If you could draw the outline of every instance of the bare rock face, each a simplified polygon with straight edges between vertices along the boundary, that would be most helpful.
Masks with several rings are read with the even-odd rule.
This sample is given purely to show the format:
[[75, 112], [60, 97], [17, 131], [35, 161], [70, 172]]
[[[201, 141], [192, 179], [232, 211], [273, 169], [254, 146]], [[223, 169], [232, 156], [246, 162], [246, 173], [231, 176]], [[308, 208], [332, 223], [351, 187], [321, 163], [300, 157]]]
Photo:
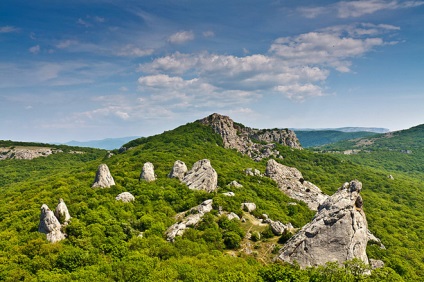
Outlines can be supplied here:
[[40, 220], [38, 230], [38, 232], [45, 233], [47, 236], [47, 240], [52, 243], [54, 243], [62, 240], [65, 239], [65, 235], [61, 232], [61, 225], [57, 218], [55, 216], [53, 212], [49, 209], [47, 205], [43, 204], [41, 208]]
[[322, 192], [318, 187], [313, 184], [309, 182], [304, 180], [302, 175], [300, 171], [295, 168], [285, 166], [279, 163], [272, 159], [267, 162], [267, 164], [265, 175], [276, 181], [279, 188], [286, 194], [291, 198], [305, 202], [311, 210], [317, 210], [318, 206], [327, 199], [328, 196], [322, 193]]
[[[275, 149], [275, 145], [271, 143], [276, 143], [298, 149], [302, 149], [299, 141], [293, 131], [286, 129], [282, 130], [278, 129], [268, 130], [263, 130], [253, 129], [236, 123], [227, 116], [223, 116], [215, 113], [197, 122], [210, 126], [217, 133], [222, 136], [224, 147], [227, 148], [235, 149], [243, 154], [245, 154], [257, 161], [272, 156], [279, 157], [279, 152]], [[252, 140], [265, 142], [269, 144], [259, 144], [252, 141]]]
[[326, 262], [335, 261], [341, 264], [349, 259], [358, 258], [368, 265], [368, 259], [366, 253], [366, 248], [368, 240], [367, 230], [367, 222], [363, 209], [357, 205], [363, 201], [359, 194], [362, 188], [361, 182], [354, 180], [349, 183], [345, 183], [336, 193], [325, 200], [323, 204], [319, 206], [318, 212], [312, 221], [306, 225], [286, 243], [279, 253], [277, 259], [291, 263], [297, 261], [301, 267], [305, 268], [311, 266], [324, 265]]
[[196, 190], [204, 190], [208, 192], [214, 192], [217, 188], [217, 184], [218, 176], [216, 172], [211, 165], [210, 161], [206, 158], [195, 163], [192, 168], [185, 176], [182, 181], [184, 183], [191, 189]]
[[71, 217], [69, 213], [68, 209], [65, 203], [61, 197], [57, 206], [54, 213], [55, 217], [59, 220], [60, 223], [66, 225], [70, 221]]
[[270, 227], [273, 233], [278, 236], [278, 235], [282, 235], [287, 228], [288, 230], [288, 227], [279, 221], [270, 221]]
[[172, 169], [168, 176], [170, 178], [176, 178], [182, 181], [188, 170], [186, 164], [183, 162], [179, 160], [176, 160], [174, 164]]
[[131, 193], [127, 192], [123, 192], [121, 193], [114, 198], [118, 201], [121, 201], [125, 203], [133, 202], [135, 199], [135, 198]]
[[115, 185], [114, 179], [113, 178], [111, 174], [107, 165], [106, 164], [103, 164], [99, 165], [96, 175], [95, 180], [92, 186], [92, 188], [108, 188], [113, 185]]
[[11, 159], [22, 159], [29, 160], [40, 157], [46, 157], [54, 153], [58, 153], [60, 151], [55, 149], [44, 147], [16, 147], [10, 148], [4, 147], [0, 147], [0, 160]]
[[205, 201], [201, 204], [197, 206], [192, 208], [188, 211], [183, 214], [189, 214], [180, 221], [176, 223], [169, 227], [165, 233], [167, 240], [173, 242], [176, 236], [182, 236], [185, 231], [188, 227], [194, 227], [198, 223], [199, 223], [204, 215], [209, 212], [214, 208], [212, 206], [213, 200], [211, 199]]
[[144, 180], [148, 182], [151, 182], [156, 180], [156, 176], [154, 172], [154, 167], [152, 163], [148, 162], [145, 162], [143, 166], [142, 171], [140, 175], [140, 180]]

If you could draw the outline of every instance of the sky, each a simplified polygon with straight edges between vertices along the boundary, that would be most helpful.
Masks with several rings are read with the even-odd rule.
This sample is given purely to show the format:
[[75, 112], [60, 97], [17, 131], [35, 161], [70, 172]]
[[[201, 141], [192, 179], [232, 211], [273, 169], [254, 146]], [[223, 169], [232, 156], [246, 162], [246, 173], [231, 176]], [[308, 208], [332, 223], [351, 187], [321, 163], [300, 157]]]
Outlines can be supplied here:
[[182, 0], [128, 1], [108, 0], [38, 1], [2, 0], [0, 4], [0, 140], [52, 142], [80, 141], [129, 136], [150, 136], [202, 118], [215, 112], [229, 116], [234, 120], [254, 128], [327, 128], [351, 126], [378, 127], [400, 130], [424, 123], [424, 1], [378, 0], [345, 1], [259, 0]]

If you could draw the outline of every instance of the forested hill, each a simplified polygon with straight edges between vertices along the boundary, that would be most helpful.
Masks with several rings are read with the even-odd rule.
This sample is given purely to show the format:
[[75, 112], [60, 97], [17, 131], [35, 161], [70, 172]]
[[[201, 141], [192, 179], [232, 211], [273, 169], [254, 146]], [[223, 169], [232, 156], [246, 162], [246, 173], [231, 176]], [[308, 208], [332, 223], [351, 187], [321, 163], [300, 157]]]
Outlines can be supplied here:
[[[373, 271], [371, 275], [361, 275], [364, 266], [355, 261], [347, 263], [346, 269], [333, 264], [316, 268], [301, 269], [297, 266], [272, 262], [289, 235], [276, 236], [258, 220], [264, 213], [274, 220], [300, 228], [311, 220], [315, 214], [304, 203], [291, 199], [280, 191], [274, 181], [264, 175], [267, 159], [256, 162], [235, 150], [224, 149], [222, 138], [209, 127], [195, 122], [155, 136], [139, 139], [129, 144], [131, 148], [123, 152], [113, 151], [113, 155], [101, 150], [88, 151], [84, 154], [55, 154], [30, 160], [7, 159], [0, 161], [0, 179], [6, 179], [0, 185], [0, 280], [11, 281], [92, 281], [357, 281], [419, 281], [424, 275], [424, 249], [422, 237], [424, 233], [424, 193], [418, 180], [400, 171], [393, 182], [384, 170], [361, 166], [337, 156], [296, 149], [276, 144], [274, 149], [279, 151], [278, 162], [299, 169], [305, 180], [314, 183], [331, 196], [344, 182], [356, 179], [362, 182], [363, 208], [367, 216], [369, 228], [381, 240], [387, 249], [372, 244], [367, 247], [368, 257], [382, 260], [386, 266]], [[176, 160], [182, 160], [189, 168], [200, 159], [209, 159], [218, 176], [218, 190], [214, 193], [192, 190], [178, 180], [167, 177]], [[46, 203], [53, 211], [60, 198], [64, 200], [72, 218], [64, 230], [68, 238], [56, 243], [48, 243], [45, 234], [38, 232], [41, 205]], [[176, 215], [186, 215], [187, 211], [209, 199], [213, 200], [213, 208], [195, 228], [189, 228], [172, 243], [165, 240], [165, 231], [176, 222]], [[102, 163], [107, 164], [116, 184], [108, 188], [91, 188], [98, 166]], [[154, 182], [139, 181], [141, 169], [146, 162], [153, 163], [157, 178]], [[125, 203], [114, 199], [121, 192], [129, 192], [135, 196], [135, 202]], [[245, 218], [245, 222], [229, 220], [220, 215], [220, 211], [232, 212]], [[253, 202], [258, 207], [250, 215], [240, 208], [243, 202]], [[246, 175], [246, 168], [258, 169], [261, 175]], [[227, 185], [235, 179], [242, 187]], [[235, 196], [225, 196], [223, 192], [233, 192]], [[254, 234], [247, 240], [246, 233]]]
[[333, 130], [310, 130], [312, 131], [304, 130], [296, 130], [295, 132], [302, 146], [306, 148], [319, 146], [329, 144], [335, 143], [340, 141], [353, 139], [357, 138], [373, 136], [377, 135], [376, 133], [370, 132], [361, 131], [357, 132], [345, 132]]

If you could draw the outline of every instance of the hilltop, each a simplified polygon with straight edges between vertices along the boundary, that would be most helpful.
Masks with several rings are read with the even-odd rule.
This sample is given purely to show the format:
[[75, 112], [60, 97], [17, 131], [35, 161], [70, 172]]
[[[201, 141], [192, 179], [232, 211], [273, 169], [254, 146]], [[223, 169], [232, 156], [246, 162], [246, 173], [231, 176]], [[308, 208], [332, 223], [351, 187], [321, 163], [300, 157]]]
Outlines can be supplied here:
[[[158, 135], [133, 140], [111, 154], [103, 150], [88, 150], [86, 154], [55, 154], [30, 160], [3, 160], [0, 165], [9, 169], [2, 172], [0, 207], [0, 280], [62, 280], [77, 281], [90, 277], [94, 280], [111, 281], [184, 281], [209, 280], [218, 281], [274, 281], [286, 279], [293, 281], [326, 281], [330, 272], [336, 280], [354, 281], [362, 274], [352, 270], [365, 267], [357, 261], [348, 262], [345, 270], [333, 264], [316, 268], [301, 269], [289, 264], [272, 264], [273, 260], [289, 238], [290, 234], [274, 235], [266, 220], [272, 220], [297, 230], [311, 222], [315, 214], [304, 201], [292, 199], [281, 191], [280, 184], [265, 175], [270, 158], [280, 165], [296, 168], [301, 177], [295, 180], [299, 188], [311, 182], [328, 195], [332, 195], [349, 180], [357, 179], [362, 182], [362, 202], [356, 201], [355, 207], [366, 212], [369, 230], [380, 238], [386, 249], [377, 244], [368, 244], [366, 251], [368, 257], [381, 260], [385, 263], [384, 267], [361, 279], [372, 281], [401, 280], [416, 281], [424, 275], [422, 233], [424, 195], [418, 180], [400, 171], [395, 181], [387, 178], [387, 171], [359, 165], [333, 154], [324, 154], [293, 147], [272, 136], [295, 136], [290, 131], [267, 130], [243, 131], [246, 126], [233, 122], [226, 132], [240, 149], [226, 145], [221, 131], [198, 120]], [[190, 168], [197, 162], [207, 158], [218, 175], [216, 191], [211, 193], [191, 189], [177, 178], [167, 178], [176, 160], [183, 162]], [[45, 234], [37, 232], [42, 203], [54, 208], [60, 197], [67, 204], [71, 220], [64, 230], [68, 238], [53, 244], [47, 242]], [[205, 209], [198, 207], [212, 200], [212, 208], [194, 228], [189, 228], [172, 243], [166, 240], [165, 232], [181, 218], [204, 213]], [[97, 168], [103, 163], [107, 165], [116, 183], [109, 188], [92, 188]], [[145, 163], [153, 164], [155, 180], [150, 182], [142, 180], [141, 173]], [[136, 200], [126, 203], [114, 199], [125, 191], [131, 193]], [[242, 203], [255, 203], [256, 209], [249, 212], [242, 209]], [[230, 220], [225, 216], [232, 213], [246, 221]], [[262, 155], [269, 148], [273, 155]], [[267, 139], [257, 138], [262, 133]]]

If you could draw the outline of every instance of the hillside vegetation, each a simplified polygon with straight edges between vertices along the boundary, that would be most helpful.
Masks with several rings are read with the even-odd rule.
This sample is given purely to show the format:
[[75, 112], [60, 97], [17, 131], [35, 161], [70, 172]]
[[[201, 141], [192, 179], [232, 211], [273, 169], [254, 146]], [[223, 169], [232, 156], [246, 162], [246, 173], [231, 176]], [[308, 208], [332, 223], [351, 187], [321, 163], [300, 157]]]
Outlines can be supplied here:
[[375, 136], [377, 133], [369, 132], [345, 132], [333, 130], [313, 130], [309, 131], [297, 130], [295, 132], [301, 144], [305, 148], [314, 147], [329, 144], [335, 143], [341, 141], [370, 136]]
[[[387, 267], [373, 271], [371, 276], [361, 275], [364, 266], [356, 261], [348, 262], [345, 269], [331, 263], [326, 266], [303, 270], [296, 266], [272, 263], [271, 259], [285, 240], [271, 235], [269, 229], [226, 219], [218, 216], [217, 210], [220, 205], [223, 210], [243, 215], [239, 204], [246, 201], [256, 203], [258, 209], [252, 213], [256, 218], [265, 213], [274, 220], [292, 224], [298, 229], [311, 220], [314, 214], [305, 204], [289, 198], [278, 190], [276, 183], [266, 177], [248, 176], [243, 172], [247, 168], [255, 168], [265, 172], [266, 160], [255, 162], [237, 152], [222, 148], [222, 139], [209, 128], [198, 123], [191, 123], [159, 135], [137, 139], [126, 144], [128, 151], [106, 158], [106, 151], [87, 149], [86, 154], [58, 154], [31, 160], [1, 160], [0, 209], [0, 280], [10, 281], [218, 281], [419, 281], [424, 275], [423, 235], [424, 231], [424, 195], [420, 181], [406, 173], [398, 172], [395, 181], [388, 179], [385, 170], [358, 165], [337, 155], [315, 153], [308, 150], [298, 150], [276, 145], [283, 158], [280, 163], [298, 168], [306, 179], [317, 185], [327, 194], [331, 194], [346, 181], [357, 179], [363, 183], [364, 206], [370, 230], [381, 239], [387, 249], [381, 249], [376, 245], [368, 245], [368, 257], [383, 260]], [[177, 180], [166, 178], [175, 160], [184, 161], [189, 168], [195, 161], [208, 158], [218, 174], [218, 193], [210, 193], [191, 190]], [[43, 203], [54, 209], [59, 199], [63, 197], [73, 219], [66, 228], [67, 240], [52, 244], [47, 242], [45, 234], [37, 232], [40, 208]], [[164, 239], [164, 231], [175, 222], [174, 216], [199, 204], [207, 199], [213, 199], [215, 210], [206, 216], [196, 229], [189, 229], [172, 244]], [[97, 167], [102, 163], [107, 163], [117, 185], [107, 189], [91, 188]], [[144, 162], [153, 162], [158, 179], [154, 182], [138, 181], [141, 169]], [[248, 228], [256, 228], [262, 235], [251, 243], [254, 252], [247, 254], [242, 249], [246, 242], [244, 237]], [[115, 200], [116, 195], [125, 191], [131, 192], [136, 200], [132, 203], [123, 203]], [[242, 188], [226, 187], [233, 179], [242, 184]], [[221, 194], [230, 190], [237, 196], [227, 197]], [[17, 175], [9, 177], [14, 169]]]

